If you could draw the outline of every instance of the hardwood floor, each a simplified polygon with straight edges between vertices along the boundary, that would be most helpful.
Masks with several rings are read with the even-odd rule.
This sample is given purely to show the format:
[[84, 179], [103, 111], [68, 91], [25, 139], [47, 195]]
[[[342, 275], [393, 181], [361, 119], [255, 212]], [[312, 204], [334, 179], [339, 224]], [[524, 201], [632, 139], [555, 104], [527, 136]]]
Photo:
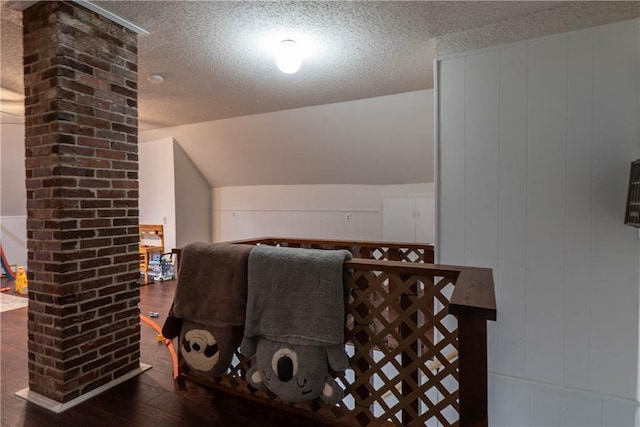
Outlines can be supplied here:
[[[164, 344], [156, 342], [156, 332], [148, 325], [141, 323], [141, 362], [152, 365], [152, 369], [135, 378], [109, 390], [60, 414], [56, 414], [15, 396], [15, 392], [28, 386], [27, 351], [27, 308], [0, 313], [0, 328], [1, 340], [0, 357], [1, 373], [0, 420], [3, 427], [31, 426], [36, 427], [63, 426], [147, 427], [198, 426], [316, 426], [325, 425], [312, 420], [242, 399], [209, 390], [188, 382], [184, 390], [178, 388], [172, 378], [172, 365], [170, 356]], [[155, 320], [161, 327], [170, 307], [176, 285], [175, 280], [141, 287], [141, 313], [147, 315], [152, 311], [159, 313], [159, 318]]]

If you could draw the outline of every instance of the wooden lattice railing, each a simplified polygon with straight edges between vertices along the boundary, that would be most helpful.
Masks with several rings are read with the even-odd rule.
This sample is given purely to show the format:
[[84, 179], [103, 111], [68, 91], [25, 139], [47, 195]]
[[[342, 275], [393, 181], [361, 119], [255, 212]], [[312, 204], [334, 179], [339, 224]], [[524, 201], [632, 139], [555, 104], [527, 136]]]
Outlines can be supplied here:
[[[350, 362], [349, 369], [335, 376], [345, 390], [345, 398], [335, 407], [317, 401], [294, 404], [283, 402], [266, 389], [257, 390], [250, 386], [243, 374], [249, 370], [249, 361], [237, 352], [229, 372], [219, 379], [201, 379], [180, 359], [181, 377], [230, 393], [271, 404], [290, 411], [301, 412], [335, 425], [423, 425], [438, 422], [443, 426], [487, 425], [487, 375], [486, 320], [495, 320], [496, 315], [492, 273], [487, 269], [444, 266], [425, 263], [424, 259], [433, 259], [433, 247], [428, 245], [347, 242], [268, 238], [241, 242], [288, 246], [352, 250], [352, 254], [365, 255], [369, 258], [355, 258], [345, 263], [345, 282], [351, 291], [347, 306], [345, 335]], [[390, 258], [404, 261], [386, 261]]]
[[379, 260], [434, 263], [434, 249], [433, 245], [422, 243], [389, 242], [367, 241], [354, 241], [284, 238], [264, 237], [262, 238], [236, 241], [233, 243], [256, 244], [267, 244], [275, 246], [320, 249], [344, 249], [349, 251], [354, 258], [374, 259]]

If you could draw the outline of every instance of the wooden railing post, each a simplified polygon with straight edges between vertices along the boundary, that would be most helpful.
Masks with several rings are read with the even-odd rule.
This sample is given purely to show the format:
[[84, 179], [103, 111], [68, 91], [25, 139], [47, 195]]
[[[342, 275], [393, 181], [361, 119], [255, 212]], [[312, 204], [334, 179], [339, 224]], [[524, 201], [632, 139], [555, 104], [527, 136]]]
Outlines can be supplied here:
[[432, 246], [424, 249], [424, 262], [427, 263], [433, 264], [435, 260], [434, 248]]
[[449, 313], [455, 315], [458, 321], [459, 381], [459, 406], [460, 426], [466, 426], [480, 427], [488, 425], [487, 334], [487, 320], [496, 320], [496, 305], [492, 271], [488, 269], [466, 268], [461, 271], [449, 303]]
[[461, 426], [476, 426], [480, 427], [488, 425], [488, 414], [487, 347], [487, 334], [486, 319], [477, 318], [461, 315], [458, 319], [459, 372], [459, 413]]

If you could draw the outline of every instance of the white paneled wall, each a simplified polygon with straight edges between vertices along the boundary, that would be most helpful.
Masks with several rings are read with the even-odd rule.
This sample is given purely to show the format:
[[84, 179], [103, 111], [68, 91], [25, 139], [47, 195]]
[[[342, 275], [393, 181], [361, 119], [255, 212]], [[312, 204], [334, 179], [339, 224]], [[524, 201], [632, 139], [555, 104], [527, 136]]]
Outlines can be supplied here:
[[516, 427], [525, 426], [566, 426], [587, 427], [591, 426], [604, 427], [630, 427], [638, 425], [636, 418], [637, 405], [631, 401], [578, 390], [558, 387], [494, 374], [489, 377], [489, 425], [494, 426]]
[[[219, 211], [221, 227], [220, 241], [234, 240], [264, 236], [333, 239], [356, 240], [380, 240], [380, 226], [381, 216], [380, 212], [348, 212], [339, 210], [325, 211], [265, 211], [257, 209], [253, 211]], [[346, 221], [346, 213], [350, 214], [350, 221]]]
[[331, 239], [358, 240], [382, 240], [382, 199], [386, 197], [433, 197], [433, 184], [429, 183], [381, 186], [377, 185], [302, 185], [222, 187], [213, 190], [215, 241], [221, 241], [268, 236]]
[[501, 120], [499, 130], [498, 141], [510, 141], [500, 145], [500, 158], [509, 158], [508, 162], [501, 161], [498, 166], [499, 180], [498, 194], [499, 202], [498, 210], [499, 226], [498, 246], [500, 254], [494, 276], [496, 283], [508, 283], [509, 286], [499, 288], [501, 305], [501, 318], [509, 318], [509, 322], [496, 324], [500, 331], [493, 330], [491, 347], [502, 351], [492, 350], [492, 370], [496, 371], [500, 365], [500, 372], [522, 378], [525, 371], [525, 350], [524, 341], [526, 326], [526, 247], [522, 242], [526, 242], [526, 213], [527, 201], [525, 188], [527, 165], [527, 137], [524, 131], [527, 125], [527, 82], [527, 51], [520, 46], [506, 47], [500, 51], [499, 111]]
[[489, 325], [489, 352], [491, 425], [576, 425], [619, 426], [634, 425], [637, 407], [640, 279], [639, 269], [640, 247], [637, 232], [622, 223], [630, 162], [640, 156], [640, 20], [616, 24], [440, 58], [437, 83], [438, 169], [438, 255], [441, 263], [493, 267], [497, 290], [498, 321]]

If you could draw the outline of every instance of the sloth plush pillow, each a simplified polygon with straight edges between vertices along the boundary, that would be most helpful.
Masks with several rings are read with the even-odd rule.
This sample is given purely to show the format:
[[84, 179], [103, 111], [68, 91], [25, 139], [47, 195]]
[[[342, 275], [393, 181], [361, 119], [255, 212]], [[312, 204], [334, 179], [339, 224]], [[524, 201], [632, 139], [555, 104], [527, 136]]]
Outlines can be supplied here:
[[189, 369], [190, 374], [203, 377], [219, 377], [226, 371], [233, 357], [234, 343], [234, 333], [233, 328], [229, 327], [221, 328], [198, 324], [185, 320], [182, 325], [179, 344], [179, 351]]

